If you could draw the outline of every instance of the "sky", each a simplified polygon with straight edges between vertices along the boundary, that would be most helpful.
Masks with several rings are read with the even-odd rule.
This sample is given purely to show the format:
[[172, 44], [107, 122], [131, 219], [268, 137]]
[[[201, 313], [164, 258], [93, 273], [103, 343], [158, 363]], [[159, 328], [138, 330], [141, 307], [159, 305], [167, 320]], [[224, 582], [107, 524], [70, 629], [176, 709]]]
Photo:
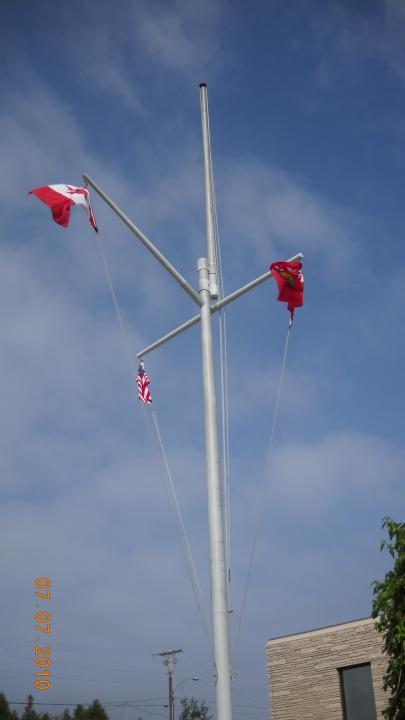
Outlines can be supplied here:
[[[391, 564], [379, 549], [385, 515], [403, 522], [405, 461], [403, 424], [405, 168], [405, 9], [401, 0], [345, 0], [157, 1], [1, 2], [1, 239], [0, 286], [2, 313], [1, 382], [0, 569], [2, 580], [0, 639], [0, 688], [11, 701], [23, 702], [31, 691], [37, 702], [87, 704], [98, 696], [116, 719], [124, 716], [122, 702], [129, 701], [128, 720], [166, 717], [167, 676], [157, 652], [182, 647], [175, 669], [176, 698], [192, 694], [216, 707], [210, 650], [196, 606], [166, 494], [156, 445], [151, 441], [115, 317], [95, 236], [80, 208], [73, 211], [67, 230], [54, 224], [47, 208], [27, 192], [38, 186], [57, 183], [80, 185], [87, 171], [196, 288], [196, 261], [206, 253], [199, 82], [208, 84], [213, 162], [225, 292], [230, 292], [265, 272], [272, 261], [304, 253], [305, 301], [292, 330], [271, 462], [266, 459], [288, 318], [272, 280], [229, 306], [226, 313], [228, 350], [231, 532], [231, 637], [234, 644], [258, 506], [263, 510], [233, 679], [234, 717], [268, 718], [265, 644], [268, 638], [370, 616], [373, 580], [381, 579]], [[209, 567], [199, 326], [195, 327], [145, 358], [162, 435], [209, 613]], [[196, 313], [194, 304], [93, 191], [93, 205], [133, 355]], [[51, 632], [46, 639], [54, 654], [50, 690], [34, 691], [34, 579], [51, 579]], [[218, 317], [214, 317], [214, 344], [218, 379]]]

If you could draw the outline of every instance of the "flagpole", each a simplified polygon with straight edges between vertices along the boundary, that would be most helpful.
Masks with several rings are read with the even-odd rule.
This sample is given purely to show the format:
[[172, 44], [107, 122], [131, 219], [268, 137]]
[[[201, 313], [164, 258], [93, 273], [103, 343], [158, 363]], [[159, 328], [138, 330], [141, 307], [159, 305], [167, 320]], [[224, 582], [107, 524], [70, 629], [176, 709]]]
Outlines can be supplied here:
[[[199, 294], [165, 257], [87, 174], [83, 175], [84, 180], [95, 190], [148, 250], [172, 276], [183, 289], [200, 307], [200, 313], [137, 354], [139, 358], [196, 324], [201, 323], [202, 368], [205, 423], [205, 446], [207, 487], [211, 592], [217, 707], [217, 720], [232, 720], [231, 672], [229, 633], [229, 615], [227, 601], [227, 579], [223, 519], [222, 498], [219, 465], [215, 383], [212, 342], [211, 315], [272, 277], [270, 270], [241, 288], [211, 305], [211, 299], [218, 298], [217, 281], [217, 255], [215, 243], [214, 203], [212, 178], [207, 92], [206, 84], [200, 84], [200, 91], [204, 161], [207, 257], [199, 259], [197, 264]], [[301, 259], [303, 254], [299, 253], [289, 260]]]
[[200, 84], [201, 111], [204, 153], [204, 171], [205, 181], [207, 258], [198, 259], [198, 275], [200, 300], [203, 389], [205, 420], [205, 444], [209, 537], [212, 616], [216, 683], [217, 714], [218, 720], [232, 720], [231, 677], [229, 630], [229, 617], [227, 601], [227, 579], [223, 522], [222, 498], [219, 465], [215, 383], [212, 344], [211, 311], [210, 298], [217, 297], [216, 268], [216, 256], [214, 238], [212, 173], [209, 146], [209, 128], [206, 84]]

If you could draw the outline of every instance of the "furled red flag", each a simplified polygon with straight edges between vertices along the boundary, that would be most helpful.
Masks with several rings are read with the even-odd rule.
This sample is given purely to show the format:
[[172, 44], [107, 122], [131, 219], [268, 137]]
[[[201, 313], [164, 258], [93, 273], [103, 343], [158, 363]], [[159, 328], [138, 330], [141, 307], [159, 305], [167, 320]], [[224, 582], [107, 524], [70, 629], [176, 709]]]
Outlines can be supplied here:
[[146, 404], [152, 404], [152, 400], [151, 395], [149, 388], [150, 381], [144, 369], [144, 364], [141, 360], [139, 367], [137, 376], [138, 396], [139, 400], [141, 400]]
[[270, 269], [277, 283], [279, 291], [278, 301], [288, 303], [288, 309], [290, 312], [290, 324], [292, 324], [295, 308], [303, 305], [304, 280], [302, 272], [302, 263], [295, 261], [290, 262], [282, 261], [271, 263]]
[[79, 187], [63, 184], [51, 185], [41, 187], [31, 190], [29, 194], [33, 194], [51, 209], [52, 215], [55, 222], [63, 227], [67, 227], [70, 219], [70, 208], [75, 205], [82, 207], [86, 213], [90, 223], [96, 232], [98, 232], [97, 225], [91, 203], [88, 189], [84, 187]]

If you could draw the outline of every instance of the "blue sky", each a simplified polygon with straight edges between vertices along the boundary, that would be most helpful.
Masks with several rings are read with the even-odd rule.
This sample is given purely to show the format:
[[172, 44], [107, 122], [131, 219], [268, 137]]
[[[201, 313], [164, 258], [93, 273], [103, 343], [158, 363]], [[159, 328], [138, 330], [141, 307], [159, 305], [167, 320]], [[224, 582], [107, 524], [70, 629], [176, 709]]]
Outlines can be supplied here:
[[[405, 11], [402, 2], [222, 2], [97, 2], [58, 4], [38, 0], [35, 4], [3, 3], [1, 10], [2, 112], [0, 119], [2, 236], [1, 241], [2, 348], [1, 557], [1, 687], [10, 699], [23, 700], [33, 688], [33, 578], [52, 577], [54, 626], [50, 640], [55, 655], [52, 689], [34, 697], [51, 702], [124, 701], [167, 697], [164, 669], [151, 653], [179, 646], [185, 651], [176, 668], [176, 682], [198, 674], [199, 685], [183, 684], [180, 693], [215, 700], [209, 652], [189, 584], [154, 454], [138, 404], [93, 233], [79, 210], [65, 231], [52, 222], [48, 210], [26, 192], [47, 182], [80, 184], [82, 171], [90, 174], [195, 286], [197, 258], [204, 254], [204, 208], [198, 82], [208, 82], [214, 168], [225, 287], [229, 292], [264, 272], [273, 260], [304, 252], [305, 307], [298, 311], [291, 339], [265, 510], [247, 604], [234, 685], [235, 717], [268, 717], [264, 643], [269, 637], [368, 616], [372, 582], [390, 566], [379, 550], [382, 517], [404, 518], [403, 386], [404, 222]], [[234, 635], [258, 502], [288, 316], [271, 281], [228, 308], [232, 534], [232, 597]], [[146, 363], [175, 482], [208, 604], [209, 594], [199, 331], [195, 328], [149, 356]], [[94, 193], [92, 200], [134, 353], [195, 313], [195, 307]], [[129, 720], [165, 715], [166, 710], [129, 711]]]

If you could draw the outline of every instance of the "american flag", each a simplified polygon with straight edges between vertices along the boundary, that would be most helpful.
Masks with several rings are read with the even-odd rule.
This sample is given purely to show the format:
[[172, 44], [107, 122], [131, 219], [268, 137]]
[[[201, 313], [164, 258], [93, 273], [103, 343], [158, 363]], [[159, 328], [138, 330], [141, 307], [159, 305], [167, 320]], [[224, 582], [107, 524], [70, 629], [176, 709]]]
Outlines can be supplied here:
[[146, 404], [152, 404], [152, 400], [151, 395], [149, 388], [150, 381], [144, 369], [144, 364], [141, 360], [139, 367], [137, 377], [138, 394], [138, 398]]

